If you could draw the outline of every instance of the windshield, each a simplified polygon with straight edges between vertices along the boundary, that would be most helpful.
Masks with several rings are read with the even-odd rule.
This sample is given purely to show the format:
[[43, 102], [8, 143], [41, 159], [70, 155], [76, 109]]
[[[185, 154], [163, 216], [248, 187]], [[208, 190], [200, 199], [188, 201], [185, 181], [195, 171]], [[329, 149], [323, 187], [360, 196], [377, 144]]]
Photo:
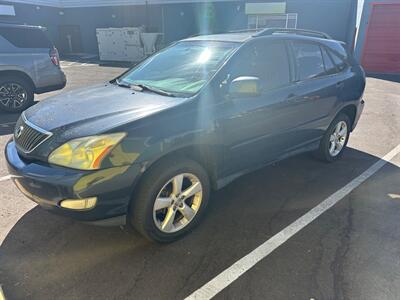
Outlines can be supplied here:
[[150, 88], [156, 89], [184, 96], [190, 96], [196, 94], [216, 72], [226, 59], [240, 44], [235, 43], [219, 42], [188, 41], [179, 43], [162, 51], [148, 59], [138, 66], [119, 78], [119, 83], [130, 85], [144, 85]]

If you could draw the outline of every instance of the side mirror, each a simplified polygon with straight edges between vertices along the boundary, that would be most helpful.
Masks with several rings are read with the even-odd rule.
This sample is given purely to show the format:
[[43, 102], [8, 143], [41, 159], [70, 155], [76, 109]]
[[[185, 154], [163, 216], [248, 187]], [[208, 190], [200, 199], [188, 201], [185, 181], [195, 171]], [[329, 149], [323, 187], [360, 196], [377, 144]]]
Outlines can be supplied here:
[[261, 93], [261, 83], [259, 78], [257, 77], [243, 76], [237, 78], [232, 81], [229, 87], [229, 96], [233, 98], [237, 98], [256, 97], [260, 95]]

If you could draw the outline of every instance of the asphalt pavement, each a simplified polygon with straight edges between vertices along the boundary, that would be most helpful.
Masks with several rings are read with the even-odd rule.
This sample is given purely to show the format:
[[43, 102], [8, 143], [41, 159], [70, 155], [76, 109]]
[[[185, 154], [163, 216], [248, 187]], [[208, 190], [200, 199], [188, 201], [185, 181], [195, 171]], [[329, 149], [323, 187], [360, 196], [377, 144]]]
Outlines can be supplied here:
[[[119, 228], [94, 227], [48, 213], [24, 197], [9, 180], [3, 155], [0, 156], [0, 283], [7, 299], [182, 299], [191, 295], [246, 255], [285, 229], [384, 157], [400, 144], [400, 82], [368, 78], [365, 96], [366, 106], [358, 127], [351, 136], [349, 146], [341, 161], [331, 164], [319, 162], [309, 154], [299, 155], [240, 178], [223, 189], [212, 194], [208, 214], [199, 227], [184, 239], [168, 245], [150, 243], [135, 232]], [[215, 299], [400, 299], [400, 154], [397, 154], [380, 169], [310, 223], [247, 270], [218, 293]], [[67, 90], [105, 81], [124, 71], [124, 68], [100, 66], [95, 63], [79, 63], [63, 62], [68, 79]], [[0, 113], [0, 150], [11, 136], [14, 123], [18, 116]], [[37, 97], [42, 102], [57, 91]]]

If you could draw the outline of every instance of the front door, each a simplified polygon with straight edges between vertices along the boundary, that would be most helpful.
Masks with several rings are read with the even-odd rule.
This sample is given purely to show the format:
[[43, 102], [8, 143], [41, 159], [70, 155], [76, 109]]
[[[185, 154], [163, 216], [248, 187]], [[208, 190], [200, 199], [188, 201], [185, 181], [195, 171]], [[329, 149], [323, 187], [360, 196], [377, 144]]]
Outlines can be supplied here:
[[[291, 79], [290, 65], [286, 42], [254, 41], [243, 48], [232, 58], [231, 62], [222, 73], [225, 78], [222, 82], [222, 96], [226, 98], [217, 108], [217, 126], [219, 135], [226, 149], [224, 157], [225, 175], [235, 173], [256, 167], [273, 160], [280, 156], [291, 143], [287, 138], [288, 130], [293, 127], [290, 115], [291, 111], [289, 99], [295, 90], [295, 85]], [[261, 81], [263, 89], [260, 96], [247, 98], [232, 98], [226, 95], [229, 84], [232, 80], [242, 76], [249, 76], [258, 77]]]

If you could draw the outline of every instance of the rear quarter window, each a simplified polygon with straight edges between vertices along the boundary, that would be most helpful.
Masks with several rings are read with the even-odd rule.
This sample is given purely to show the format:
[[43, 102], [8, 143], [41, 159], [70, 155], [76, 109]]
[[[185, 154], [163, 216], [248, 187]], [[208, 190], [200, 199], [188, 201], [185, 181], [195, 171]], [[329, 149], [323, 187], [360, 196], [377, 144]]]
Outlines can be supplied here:
[[331, 56], [325, 48], [326, 47], [321, 47], [321, 49], [325, 66], [327, 76], [328, 75], [330, 75], [338, 73], [338, 70], [331, 57]]
[[339, 71], [343, 71], [347, 67], [347, 63], [341, 58], [338, 55], [331, 51], [329, 51], [330, 55], [332, 58], [335, 64]]
[[46, 35], [41, 29], [33, 28], [34, 29], [28, 28], [9, 28], [5, 27], [0, 29], [0, 35], [7, 40], [16, 47], [21, 48], [51, 48], [52, 44], [49, 40]]

